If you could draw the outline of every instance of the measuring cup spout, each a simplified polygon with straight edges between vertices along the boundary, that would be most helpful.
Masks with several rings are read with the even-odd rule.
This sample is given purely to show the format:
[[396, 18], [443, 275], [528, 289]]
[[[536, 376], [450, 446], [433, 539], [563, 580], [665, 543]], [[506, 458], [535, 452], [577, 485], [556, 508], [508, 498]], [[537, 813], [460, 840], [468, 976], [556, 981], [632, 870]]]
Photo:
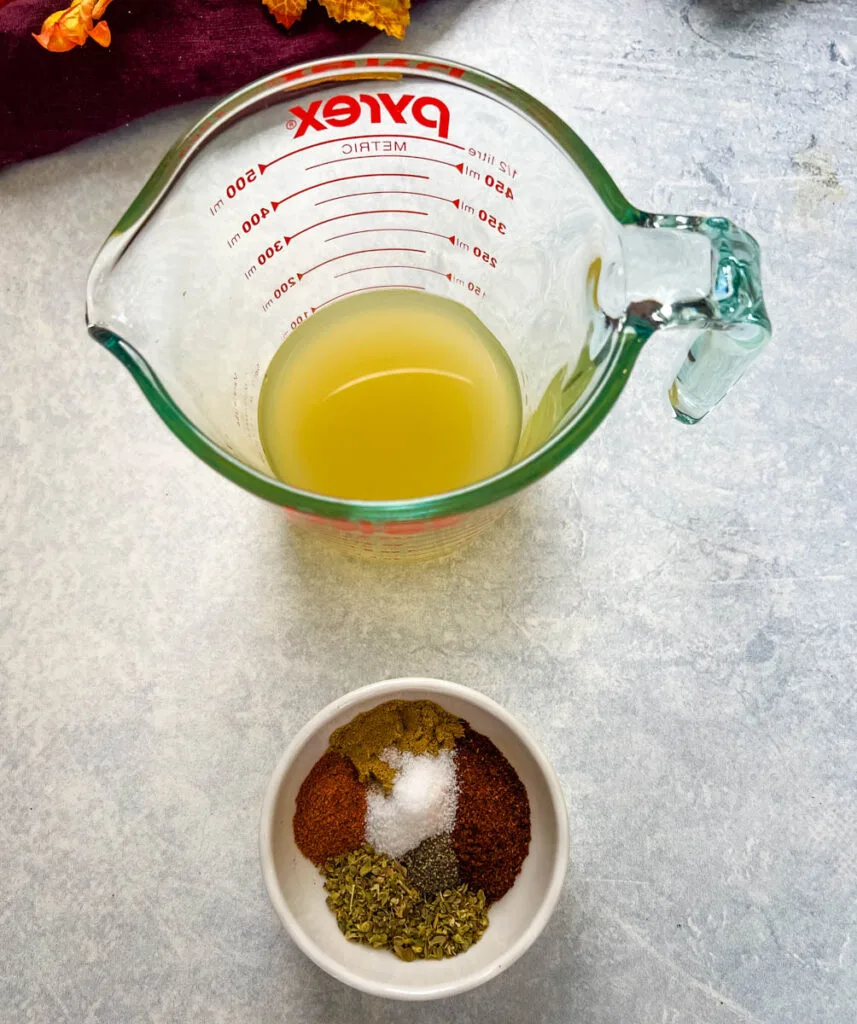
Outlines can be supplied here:
[[690, 425], [699, 421], [719, 402], [749, 367], [771, 336], [771, 327], [764, 305], [761, 282], [759, 245], [753, 237], [726, 219], [642, 214], [640, 223], [623, 228], [627, 293], [630, 303], [626, 317], [626, 329], [638, 343], [647, 340], [657, 329], [681, 327], [698, 329], [668, 394], [677, 419]]

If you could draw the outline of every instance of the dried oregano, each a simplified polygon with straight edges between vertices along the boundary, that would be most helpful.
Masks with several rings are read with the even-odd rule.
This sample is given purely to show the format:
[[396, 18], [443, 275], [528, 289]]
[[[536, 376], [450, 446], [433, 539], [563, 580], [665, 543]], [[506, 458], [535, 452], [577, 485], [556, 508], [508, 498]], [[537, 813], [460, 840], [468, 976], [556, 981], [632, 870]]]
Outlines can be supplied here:
[[340, 929], [348, 940], [378, 948], [389, 948], [403, 961], [451, 957], [464, 952], [481, 937], [488, 925], [485, 894], [481, 891], [475, 892], [464, 885], [433, 895], [422, 895], [408, 883], [406, 869], [398, 862], [365, 845], [359, 849], [328, 860], [323, 867], [328, 906], [335, 915]]

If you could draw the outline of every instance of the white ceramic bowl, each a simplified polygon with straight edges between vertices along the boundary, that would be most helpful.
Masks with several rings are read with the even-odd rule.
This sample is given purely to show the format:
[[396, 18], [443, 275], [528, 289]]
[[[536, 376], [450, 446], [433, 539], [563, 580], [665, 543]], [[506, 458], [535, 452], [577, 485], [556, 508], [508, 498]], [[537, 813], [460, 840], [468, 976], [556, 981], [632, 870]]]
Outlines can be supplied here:
[[[426, 678], [404, 678], [372, 684], [350, 692], [327, 706], [298, 733], [280, 761], [270, 781], [263, 807], [260, 842], [262, 867], [269, 896], [285, 928], [304, 953], [329, 974], [355, 988], [377, 996], [407, 1000], [425, 1000], [450, 996], [476, 987], [498, 975], [523, 954], [541, 933], [556, 905], [568, 863], [569, 847], [567, 811], [556, 774], [528, 730], [494, 701], [476, 691], [457, 684]], [[529, 853], [513, 888], [489, 910], [489, 926], [480, 941], [464, 954], [446, 960], [401, 962], [388, 950], [376, 950], [345, 940], [325, 902], [322, 877], [315, 866], [300, 853], [294, 842], [292, 824], [297, 792], [309, 770], [326, 749], [331, 731], [381, 702], [398, 698], [412, 700], [429, 699], [469, 722], [475, 730], [488, 736], [509, 760], [527, 789], [531, 811], [532, 838]]]

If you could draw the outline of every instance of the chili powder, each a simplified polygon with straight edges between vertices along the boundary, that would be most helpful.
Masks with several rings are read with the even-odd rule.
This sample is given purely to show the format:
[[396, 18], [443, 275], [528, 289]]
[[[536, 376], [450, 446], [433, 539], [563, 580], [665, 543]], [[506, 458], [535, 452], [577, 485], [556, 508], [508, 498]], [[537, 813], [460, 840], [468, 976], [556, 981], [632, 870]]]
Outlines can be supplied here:
[[329, 859], [360, 847], [364, 840], [366, 805], [366, 787], [359, 781], [356, 769], [350, 761], [333, 751], [327, 751], [315, 764], [302, 783], [297, 796], [293, 824], [295, 842], [302, 854], [320, 867]]
[[490, 903], [498, 900], [512, 887], [528, 852], [531, 835], [530, 810], [526, 789], [511, 764], [489, 738], [473, 730], [465, 722], [465, 734], [456, 744], [456, 756], [459, 792], [456, 822], [450, 838], [459, 862], [461, 879], [475, 890], [482, 889]]

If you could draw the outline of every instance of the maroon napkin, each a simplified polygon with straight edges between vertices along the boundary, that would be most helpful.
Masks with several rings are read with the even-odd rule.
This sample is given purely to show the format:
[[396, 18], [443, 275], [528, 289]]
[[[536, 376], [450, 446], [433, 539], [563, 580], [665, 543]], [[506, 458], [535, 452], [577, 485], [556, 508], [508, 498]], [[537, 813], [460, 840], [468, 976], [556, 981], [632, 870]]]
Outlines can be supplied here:
[[0, 166], [52, 152], [171, 104], [227, 93], [261, 76], [293, 63], [352, 51], [379, 34], [361, 23], [338, 24], [328, 18], [320, 4], [310, 4], [300, 22], [288, 31], [279, 26], [259, 0], [114, 0], [104, 15], [112, 34], [112, 44], [105, 50], [93, 40], [68, 52], [47, 52], [32, 38], [48, 15], [68, 5], [67, 0], [0, 0]]

